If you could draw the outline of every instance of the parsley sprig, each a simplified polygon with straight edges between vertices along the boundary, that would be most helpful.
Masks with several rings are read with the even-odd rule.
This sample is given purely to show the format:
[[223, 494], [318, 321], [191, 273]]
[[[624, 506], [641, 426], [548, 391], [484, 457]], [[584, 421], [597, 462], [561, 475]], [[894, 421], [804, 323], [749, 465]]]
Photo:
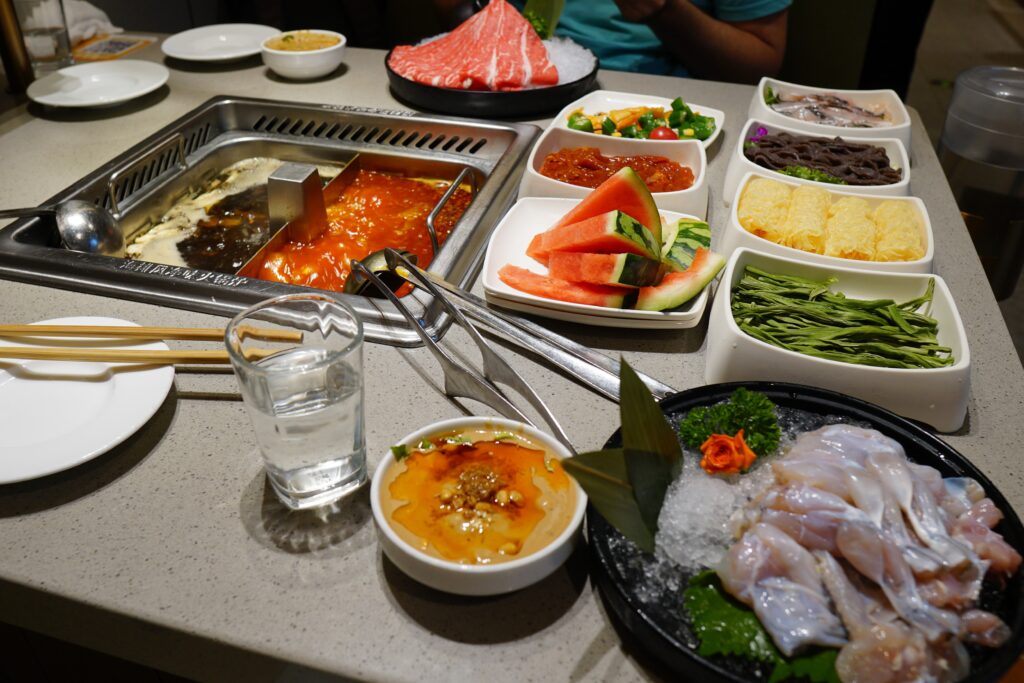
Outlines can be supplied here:
[[690, 449], [697, 450], [711, 434], [734, 435], [743, 428], [745, 442], [757, 455], [763, 457], [773, 452], [778, 446], [781, 436], [781, 432], [772, 402], [764, 395], [741, 387], [736, 390], [728, 401], [710, 406], [693, 408], [679, 424], [679, 435], [684, 444]]

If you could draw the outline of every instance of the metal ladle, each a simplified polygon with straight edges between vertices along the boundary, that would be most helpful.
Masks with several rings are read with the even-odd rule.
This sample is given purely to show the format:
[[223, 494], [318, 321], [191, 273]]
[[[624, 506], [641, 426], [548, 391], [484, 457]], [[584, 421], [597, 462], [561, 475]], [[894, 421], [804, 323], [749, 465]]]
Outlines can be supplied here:
[[124, 238], [116, 218], [105, 208], [83, 200], [68, 200], [53, 206], [0, 210], [0, 218], [16, 218], [30, 216], [55, 216], [56, 224], [64, 246], [71, 250], [113, 256], [124, 256], [125, 252]]

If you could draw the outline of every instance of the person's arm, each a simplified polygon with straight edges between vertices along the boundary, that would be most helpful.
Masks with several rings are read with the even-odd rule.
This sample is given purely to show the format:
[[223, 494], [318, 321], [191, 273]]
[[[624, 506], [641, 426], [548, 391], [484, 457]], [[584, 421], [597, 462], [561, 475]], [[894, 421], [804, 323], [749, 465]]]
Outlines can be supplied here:
[[686, 0], [615, 0], [626, 20], [646, 23], [660, 39], [669, 53], [695, 75], [706, 78], [755, 83], [762, 76], [776, 74], [782, 65], [786, 42], [787, 10], [758, 19], [731, 23], [714, 18]]

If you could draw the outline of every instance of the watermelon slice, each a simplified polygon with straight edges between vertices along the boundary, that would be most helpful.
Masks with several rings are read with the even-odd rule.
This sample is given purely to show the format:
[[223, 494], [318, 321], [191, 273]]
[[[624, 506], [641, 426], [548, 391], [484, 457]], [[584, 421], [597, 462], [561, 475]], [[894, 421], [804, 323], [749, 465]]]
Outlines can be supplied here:
[[687, 302], [700, 293], [714, 278], [725, 265], [724, 257], [701, 246], [696, 252], [691, 265], [685, 272], [669, 272], [657, 286], [641, 288], [635, 307], [640, 310], [658, 311], [676, 308]]
[[636, 299], [636, 288], [630, 288], [571, 282], [537, 274], [523, 268], [509, 264], [502, 267], [498, 272], [499, 278], [506, 284], [513, 288], [539, 297], [572, 303], [584, 304], [612, 308], [629, 308]]
[[552, 227], [557, 228], [582, 221], [611, 211], [618, 210], [633, 218], [647, 228], [655, 238], [656, 244], [661, 244], [661, 221], [654, 199], [642, 179], [629, 167], [624, 167], [609, 178], [595, 189]]
[[660, 255], [659, 244], [645, 226], [621, 211], [613, 210], [581, 221], [554, 228], [535, 237], [527, 248], [527, 254], [542, 264], [547, 265], [549, 256], [553, 251], [560, 251], [613, 254], [618, 253], [630, 253], [658, 260]]
[[644, 256], [629, 253], [611, 254], [552, 252], [549, 258], [549, 273], [552, 278], [574, 282], [635, 287], [654, 285], [660, 280], [662, 271], [661, 263]]
[[[711, 230], [706, 222], [689, 219], [681, 219], [666, 232], [666, 241], [663, 246], [662, 259], [670, 270], [682, 273], [688, 269], [698, 248], [710, 249], [711, 239]], [[671, 242], [667, 239], [671, 235]]]

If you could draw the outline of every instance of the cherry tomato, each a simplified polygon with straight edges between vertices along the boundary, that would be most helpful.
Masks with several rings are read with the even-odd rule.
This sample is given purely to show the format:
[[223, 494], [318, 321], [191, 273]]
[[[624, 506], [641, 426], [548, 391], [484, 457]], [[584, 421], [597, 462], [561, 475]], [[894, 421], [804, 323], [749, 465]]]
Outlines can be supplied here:
[[649, 135], [650, 139], [655, 140], [675, 140], [679, 139], [677, 134], [670, 128], [662, 126], [653, 129]]

